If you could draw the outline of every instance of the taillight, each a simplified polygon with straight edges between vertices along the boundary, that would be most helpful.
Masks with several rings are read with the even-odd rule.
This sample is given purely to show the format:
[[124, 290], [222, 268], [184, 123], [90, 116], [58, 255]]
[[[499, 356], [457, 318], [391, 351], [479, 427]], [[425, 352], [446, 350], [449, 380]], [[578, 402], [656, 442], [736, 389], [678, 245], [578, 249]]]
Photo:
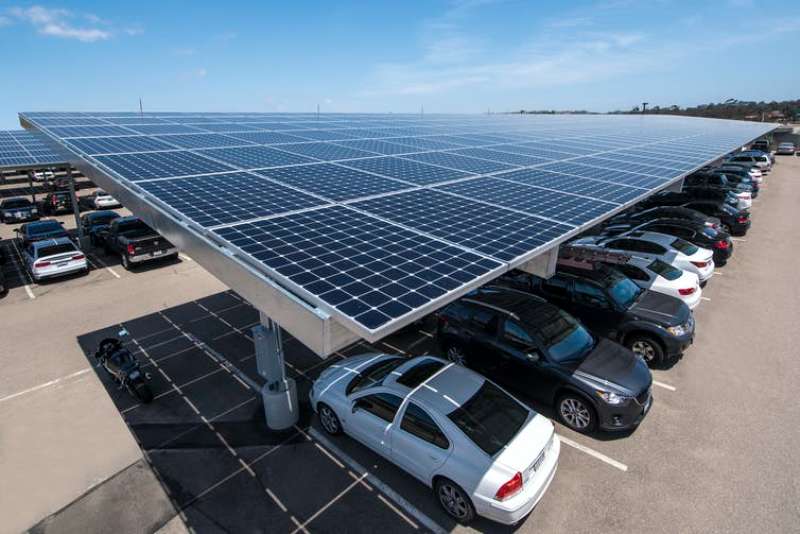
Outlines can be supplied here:
[[53, 197], [51, 201], [51, 204], [54, 206], [56, 206], [58, 202], [56, 197]]
[[51, 265], [51, 263], [50, 261], [46, 261], [42, 260], [44, 261], [39, 261], [35, 262], [34, 267], [45, 267]]
[[85, 259], [85, 256], [83, 254], [80, 254], [72, 256], [71, 260], [81, 260]]
[[514, 477], [500, 487], [496, 493], [495, 498], [496, 500], [503, 501], [515, 495], [521, 491], [523, 487], [523, 481], [521, 472], [517, 472]]
[[693, 294], [695, 292], [695, 288], [694, 287], [690, 288], [678, 289], [679, 294], [684, 296]]
[[729, 244], [727, 240], [721, 240], [713, 243], [713, 248], [721, 250], [726, 250], [729, 248]]
[[135, 248], [133, 244], [128, 244], [127, 247], [127, 254], [130, 255], [135, 255]]
[[740, 216], [736, 219], [738, 223], [745, 223], [748, 221], [748, 217], [746, 216]]
[[708, 264], [708, 262], [706, 261], [692, 261], [691, 263], [697, 267], [702, 268], [706, 267]]

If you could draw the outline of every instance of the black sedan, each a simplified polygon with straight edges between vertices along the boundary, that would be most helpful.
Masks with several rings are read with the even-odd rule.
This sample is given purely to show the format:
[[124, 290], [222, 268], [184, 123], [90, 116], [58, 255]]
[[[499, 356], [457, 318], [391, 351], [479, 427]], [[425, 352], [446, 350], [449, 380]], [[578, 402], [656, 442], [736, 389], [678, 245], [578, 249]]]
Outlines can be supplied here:
[[560, 421], [573, 430], [587, 432], [597, 429], [610, 430], [629, 430], [635, 428], [646, 415], [652, 404], [651, 386], [652, 377], [645, 363], [630, 351], [608, 339], [595, 337], [569, 314], [535, 296], [505, 288], [490, 287], [477, 290], [444, 308], [438, 315], [437, 335], [448, 359], [467, 366], [504, 385], [524, 398], [553, 406]]
[[707, 226], [716, 229], [720, 228], [720, 220], [716, 218], [708, 216], [698, 211], [679, 206], [658, 206], [650, 208], [631, 211], [620, 214], [611, 219], [608, 223], [609, 225], [618, 224], [629, 224], [636, 225], [648, 221], [656, 219], [679, 219]]
[[22, 222], [40, 219], [37, 207], [31, 201], [26, 198], [18, 197], [4, 199], [0, 204], [0, 221], [7, 223]]
[[15, 230], [23, 248], [32, 242], [48, 239], [52, 239], [64, 237], [69, 237], [68, 233], [63, 227], [62, 223], [58, 221], [50, 219], [22, 224], [18, 229]]

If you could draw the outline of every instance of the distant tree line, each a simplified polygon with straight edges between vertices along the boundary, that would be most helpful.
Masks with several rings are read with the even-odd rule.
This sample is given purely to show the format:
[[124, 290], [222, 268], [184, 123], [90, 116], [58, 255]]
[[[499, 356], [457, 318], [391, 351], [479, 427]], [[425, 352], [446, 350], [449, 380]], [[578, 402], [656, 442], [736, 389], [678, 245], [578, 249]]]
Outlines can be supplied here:
[[[712, 103], [683, 108], [676, 105], [666, 106], [650, 105], [646, 107], [645, 114], [661, 114], [744, 120], [761, 121], [781, 121], [800, 120], [800, 100], [761, 102], [751, 101], [742, 101], [734, 99], [729, 99], [720, 103]], [[642, 112], [640, 106], [636, 106], [626, 112], [621, 110], [610, 112], [612, 114], [637, 114]]]

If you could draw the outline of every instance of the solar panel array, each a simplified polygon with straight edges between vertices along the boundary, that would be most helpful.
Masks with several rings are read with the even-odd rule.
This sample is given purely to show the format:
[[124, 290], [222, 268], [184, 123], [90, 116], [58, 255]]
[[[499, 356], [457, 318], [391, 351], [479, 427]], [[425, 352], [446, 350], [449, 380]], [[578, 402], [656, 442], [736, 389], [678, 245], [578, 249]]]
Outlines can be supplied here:
[[325, 310], [365, 338], [378, 338], [530, 259], [591, 224], [675, 181], [679, 177], [771, 130], [770, 124], [649, 116], [512, 116], [236, 113], [24, 113], [23, 118], [121, 184], [141, 194], [159, 210], [179, 215], [215, 237], [284, 287]]
[[0, 132], [0, 169], [15, 169], [32, 167], [39, 165], [44, 167], [50, 165], [66, 163], [63, 155], [56, 154], [46, 143], [41, 134], [24, 130], [7, 130]]

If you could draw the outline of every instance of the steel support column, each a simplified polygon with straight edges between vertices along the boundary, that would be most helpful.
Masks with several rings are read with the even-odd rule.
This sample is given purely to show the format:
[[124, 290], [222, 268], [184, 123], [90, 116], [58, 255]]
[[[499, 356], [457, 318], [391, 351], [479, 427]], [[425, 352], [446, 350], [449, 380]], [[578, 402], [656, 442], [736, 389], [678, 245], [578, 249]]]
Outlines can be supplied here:
[[267, 426], [272, 430], [284, 430], [290, 428], [297, 423], [299, 415], [295, 380], [286, 377], [284, 356], [283, 356], [281, 332], [279, 325], [260, 312], [261, 324], [252, 328], [258, 372], [266, 381], [261, 391]]
[[67, 166], [67, 179], [69, 187], [69, 192], [73, 210], [78, 238], [79, 246], [82, 250], [86, 249], [88, 244], [84, 235], [80, 217], [80, 209], [77, 198], [75, 184], [71, 166]]

